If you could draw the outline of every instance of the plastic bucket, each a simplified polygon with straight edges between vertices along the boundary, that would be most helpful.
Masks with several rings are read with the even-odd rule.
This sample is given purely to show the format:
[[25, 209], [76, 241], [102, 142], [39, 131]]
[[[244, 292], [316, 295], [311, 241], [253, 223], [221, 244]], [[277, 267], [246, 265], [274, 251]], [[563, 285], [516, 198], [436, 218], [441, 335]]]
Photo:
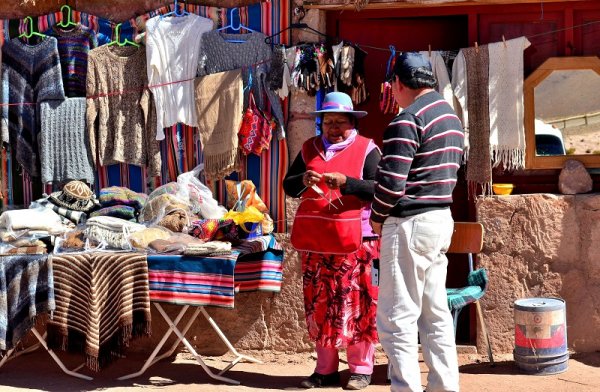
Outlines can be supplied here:
[[561, 373], [567, 370], [569, 357], [567, 345], [566, 316], [566, 308], [564, 300], [557, 298], [526, 298], [515, 301], [514, 308], [515, 330], [515, 340], [514, 359], [518, 368], [525, 373], [539, 375], [545, 375]]

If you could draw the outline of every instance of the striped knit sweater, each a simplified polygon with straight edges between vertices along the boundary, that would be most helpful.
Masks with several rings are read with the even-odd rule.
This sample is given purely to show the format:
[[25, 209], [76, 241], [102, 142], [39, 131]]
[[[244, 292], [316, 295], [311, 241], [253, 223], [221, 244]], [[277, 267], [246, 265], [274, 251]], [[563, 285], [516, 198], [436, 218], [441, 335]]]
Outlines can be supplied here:
[[88, 57], [88, 52], [98, 46], [98, 42], [94, 31], [85, 26], [79, 24], [70, 30], [66, 30], [54, 25], [45, 33], [56, 38], [58, 43], [64, 89], [67, 97], [86, 97], [86, 80]]
[[419, 97], [399, 114], [388, 126], [383, 136], [383, 154], [376, 177], [376, 184], [371, 219], [382, 224], [388, 216], [403, 217], [411, 216], [432, 210], [448, 207], [452, 202], [452, 192], [456, 184], [457, 173], [462, 158], [464, 138], [464, 133], [460, 121], [450, 106], [439, 93], [432, 91]]
[[2, 48], [2, 89], [0, 95], [4, 104], [20, 104], [2, 108], [0, 122], [3, 128], [2, 133], [4, 137], [8, 134], [11, 147], [15, 152], [17, 162], [33, 177], [39, 176], [38, 137], [39, 130], [38, 103], [48, 100], [61, 100], [65, 98], [61, 75], [59, 55], [57, 47], [57, 40], [53, 37], [47, 37], [37, 45], [29, 45], [16, 38], [5, 42]]

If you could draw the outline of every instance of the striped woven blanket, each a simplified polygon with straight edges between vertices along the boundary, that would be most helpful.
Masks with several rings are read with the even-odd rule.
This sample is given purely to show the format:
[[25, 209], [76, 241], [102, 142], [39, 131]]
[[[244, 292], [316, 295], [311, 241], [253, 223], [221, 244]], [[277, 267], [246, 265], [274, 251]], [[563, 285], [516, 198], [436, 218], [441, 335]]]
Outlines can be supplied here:
[[55, 306], [53, 287], [52, 267], [47, 255], [17, 255], [13, 256], [0, 256], [0, 352], [14, 348], [21, 338], [25, 336], [34, 324], [37, 316], [53, 310]]
[[87, 367], [94, 371], [98, 371], [112, 361], [121, 355], [134, 337], [150, 335], [150, 306], [148, 286], [148, 271], [146, 255], [135, 253], [98, 253], [66, 254], [52, 257], [55, 284], [56, 308], [53, 319], [48, 322], [48, 345], [52, 348], [85, 354]]

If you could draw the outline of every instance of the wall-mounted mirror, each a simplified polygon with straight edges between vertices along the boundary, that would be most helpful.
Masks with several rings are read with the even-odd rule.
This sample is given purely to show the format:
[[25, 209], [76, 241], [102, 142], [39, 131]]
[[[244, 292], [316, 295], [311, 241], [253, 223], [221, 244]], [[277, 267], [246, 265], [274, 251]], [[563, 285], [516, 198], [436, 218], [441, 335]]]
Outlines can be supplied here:
[[548, 59], [524, 81], [525, 124], [527, 148], [526, 161], [526, 168], [562, 168], [566, 159], [577, 159], [589, 167], [600, 167], [600, 59], [596, 57], [564, 57]]

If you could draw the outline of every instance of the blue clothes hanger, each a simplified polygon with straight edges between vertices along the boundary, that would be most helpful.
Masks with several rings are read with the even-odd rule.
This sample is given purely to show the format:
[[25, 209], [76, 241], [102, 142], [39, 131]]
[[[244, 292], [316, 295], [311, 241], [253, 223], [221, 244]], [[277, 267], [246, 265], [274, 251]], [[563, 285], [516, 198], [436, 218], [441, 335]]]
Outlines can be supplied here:
[[179, 10], [178, 0], [174, 0], [174, 7], [173, 11], [167, 13], [159, 16], [161, 19], [168, 16], [182, 17], [183, 16], [189, 15], [189, 12], [186, 11], [184, 6], [181, 7], [181, 13]]
[[[252, 33], [258, 32], [242, 24], [240, 15], [239, 8], [235, 7], [230, 10], [229, 19], [229, 24], [218, 29], [215, 31], [220, 31], [228, 29], [235, 30], [233, 31], [238, 31], [242, 28]], [[244, 40], [226, 39], [227, 42], [243, 43], [247, 41]], [[238, 19], [238, 23], [234, 25], [234, 14], [237, 10]]]

